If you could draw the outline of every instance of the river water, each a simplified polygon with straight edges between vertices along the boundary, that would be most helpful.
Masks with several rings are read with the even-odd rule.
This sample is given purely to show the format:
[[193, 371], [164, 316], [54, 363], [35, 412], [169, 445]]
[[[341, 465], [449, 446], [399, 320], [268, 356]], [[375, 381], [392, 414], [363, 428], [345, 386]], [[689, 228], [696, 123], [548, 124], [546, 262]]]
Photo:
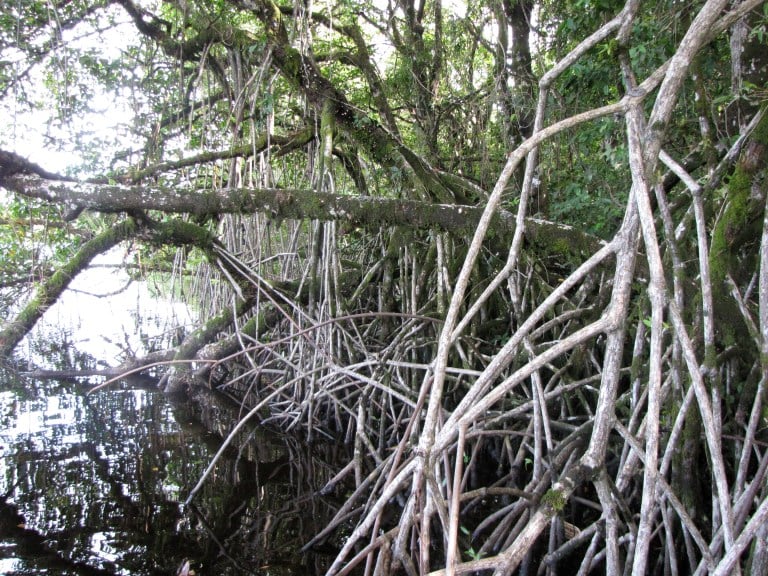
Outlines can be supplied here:
[[[187, 565], [191, 574], [322, 574], [333, 553], [333, 545], [324, 553], [300, 554], [300, 547], [325, 526], [338, 504], [315, 495], [334, 474], [341, 447], [324, 445], [307, 446], [301, 440], [251, 426], [233, 444], [190, 505], [182, 504], [239, 416], [238, 406], [208, 394], [196, 405], [178, 404], [156, 390], [152, 377], [134, 378], [90, 395], [88, 390], [101, 379], [37, 380], [6, 369], [0, 370], [0, 575], [176, 574]], [[21, 365], [52, 369], [93, 367], [116, 362], [121, 354], [149, 349], [180, 321], [172, 304], [155, 300], [142, 284], [115, 296], [109, 289], [119, 280], [111, 279], [95, 291], [110, 298], [74, 293], [47, 313], [45, 321], [21, 348]], [[78, 279], [94, 291], [94, 280]]]

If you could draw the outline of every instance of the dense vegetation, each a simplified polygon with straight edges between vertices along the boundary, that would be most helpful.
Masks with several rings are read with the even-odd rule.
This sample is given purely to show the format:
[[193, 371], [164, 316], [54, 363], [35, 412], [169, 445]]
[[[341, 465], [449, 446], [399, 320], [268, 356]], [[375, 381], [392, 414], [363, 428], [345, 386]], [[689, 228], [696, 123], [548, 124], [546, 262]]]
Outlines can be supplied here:
[[[768, 214], [766, 204], [768, 57], [768, 5], [758, 1], [488, 0], [463, 3], [403, 0], [278, 3], [272, 0], [62, 1], [10, 0], [0, 12], [0, 95], [5, 117], [0, 154], [2, 302], [8, 320], [0, 331], [0, 353], [8, 358], [34, 323], [92, 258], [120, 243], [132, 243], [141, 270], [183, 277], [187, 296], [204, 321], [174, 348], [127, 360], [114, 373], [171, 360], [160, 383], [168, 392], [187, 393], [195, 387], [213, 387], [246, 404], [247, 417], [306, 434], [311, 440], [340, 439], [354, 447], [354, 458], [328, 489], [349, 495], [333, 523], [308, 546], [330, 539], [340, 547], [330, 573], [394, 574], [541, 573], [768, 574]], [[67, 151], [65, 168], [52, 164], [52, 151]]]

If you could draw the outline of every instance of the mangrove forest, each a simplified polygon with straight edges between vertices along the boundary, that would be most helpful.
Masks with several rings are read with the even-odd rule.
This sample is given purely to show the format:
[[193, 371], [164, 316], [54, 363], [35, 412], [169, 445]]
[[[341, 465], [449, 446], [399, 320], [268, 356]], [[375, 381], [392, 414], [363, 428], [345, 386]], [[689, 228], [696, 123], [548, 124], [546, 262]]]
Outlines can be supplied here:
[[[87, 393], [96, 395], [128, 375], [148, 373], [166, 394], [185, 400], [215, 393], [238, 406], [239, 423], [221, 439], [221, 451], [249, 424], [296, 435], [311, 445], [338, 444], [348, 455], [320, 492], [337, 496], [333, 519], [297, 546], [333, 550], [326, 574], [405, 575], [768, 575], [768, 3], [751, 0], [4, 0], [0, 15], [0, 357], [9, 369], [46, 375], [44, 366], [29, 366], [20, 343], [95, 258], [119, 249], [123, 268], [187, 304], [198, 319], [164, 344], [93, 370], [103, 379]], [[185, 502], [193, 503], [218, 463], [214, 455]]]

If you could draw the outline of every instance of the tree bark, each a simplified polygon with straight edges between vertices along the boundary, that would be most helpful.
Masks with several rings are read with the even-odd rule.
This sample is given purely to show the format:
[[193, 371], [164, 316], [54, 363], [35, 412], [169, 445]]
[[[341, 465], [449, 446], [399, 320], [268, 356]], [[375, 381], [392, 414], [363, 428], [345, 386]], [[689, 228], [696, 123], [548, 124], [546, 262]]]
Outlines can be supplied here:
[[[7, 178], [1, 183], [8, 189], [28, 197], [72, 205], [103, 212], [130, 212], [140, 210], [154, 210], [167, 213], [187, 213], [196, 215], [264, 213], [279, 221], [284, 219], [338, 221], [369, 229], [384, 226], [402, 226], [413, 229], [431, 229], [442, 230], [461, 237], [470, 237], [476, 230], [483, 212], [482, 207], [424, 202], [412, 200], [324, 193], [306, 189], [247, 188], [199, 191], [161, 186], [135, 186], [47, 180], [33, 174], [18, 174]], [[604, 244], [599, 239], [569, 226], [529, 217], [525, 221], [527, 238], [549, 253], [570, 257], [593, 253]], [[515, 215], [501, 209], [492, 219], [489, 234], [502, 245], [507, 245], [515, 230]]]

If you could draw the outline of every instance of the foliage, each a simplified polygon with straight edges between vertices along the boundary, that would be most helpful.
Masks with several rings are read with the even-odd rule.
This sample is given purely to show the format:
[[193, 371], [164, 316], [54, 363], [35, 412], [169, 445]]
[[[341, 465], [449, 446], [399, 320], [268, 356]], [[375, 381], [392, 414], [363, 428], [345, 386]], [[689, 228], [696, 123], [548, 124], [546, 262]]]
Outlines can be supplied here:
[[19, 297], [29, 285], [47, 276], [57, 267], [65, 263], [76, 251], [84, 239], [84, 231], [80, 226], [62, 226], [60, 208], [50, 204], [17, 197], [10, 197], [0, 207], [0, 252], [3, 256], [0, 260], [0, 275], [3, 279], [0, 288], [3, 297], [1, 307], [9, 314], [12, 305], [18, 304]]

